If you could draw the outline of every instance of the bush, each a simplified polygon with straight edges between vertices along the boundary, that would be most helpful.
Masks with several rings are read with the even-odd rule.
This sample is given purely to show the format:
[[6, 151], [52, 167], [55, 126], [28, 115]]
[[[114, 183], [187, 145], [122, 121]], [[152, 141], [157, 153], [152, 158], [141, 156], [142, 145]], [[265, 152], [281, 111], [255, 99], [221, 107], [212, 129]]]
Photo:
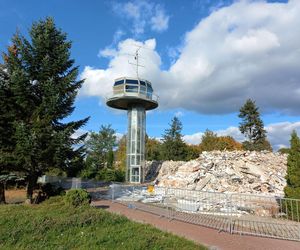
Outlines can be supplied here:
[[65, 193], [64, 189], [60, 187], [57, 187], [49, 183], [47, 183], [41, 186], [41, 190], [44, 196], [47, 198], [54, 196], [60, 195], [64, 195]]
[[278, 151], [279, 153], [284, 154], [289, 154], [290, 149], [288, 148], [280, 148]]
[[68, 191], [64, 199], [66, 204], [70, 205], [74, 207], [83, 206], [89, 205], [91, 202], [91, 197], [89, 193], [86, 190], [82, 189], [74, 189], [69, 191]]
[[101, 180], [109, 182], [112, 181], [123, 182], [125, 179], [125, 171], [123, 171], [118, 169], [102, 168], [104, 169], [100, 170], [96, 177], [97, 180]]
[[118, 182], [124, 182], [125, 180], [125, 171], [120, 169], [116, 169], [118, 170], [115, 170], [115, 178], [116, 176], [115, 181]]
[[243, 148], [244, 150], [255, 151], [262, 151], [266, 150], [272, 152], [272, 148], [271, 145], [267, 139], [262, 139], [254, 142], [244, 141], [243, 144]]

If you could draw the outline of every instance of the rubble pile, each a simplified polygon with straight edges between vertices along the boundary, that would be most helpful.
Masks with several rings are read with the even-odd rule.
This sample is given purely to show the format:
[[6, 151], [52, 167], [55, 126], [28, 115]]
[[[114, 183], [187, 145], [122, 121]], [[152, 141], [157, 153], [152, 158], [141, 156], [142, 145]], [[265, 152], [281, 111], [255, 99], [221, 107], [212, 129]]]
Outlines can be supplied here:
[[[160, 187], [164, 187], [185, 188], [193, 190], [212, 191], [230, 193], [245, 193], [264, 194], [268, 193], [277, 194], [282, 194], [286, 183], [285, 177], [286, 173], [287, 155], [278, 153], [274, 153], [266, 151], [259, 152], [241, 151], [212, 151], [202, 153], [199, 158], [188, 162], [166, 161], [161, 163], [158, 167], [156, 162], [155, 169], [159, 172], [154, 175], [156, 184]], [[148, 166], [149, 170], [152, 168]]]

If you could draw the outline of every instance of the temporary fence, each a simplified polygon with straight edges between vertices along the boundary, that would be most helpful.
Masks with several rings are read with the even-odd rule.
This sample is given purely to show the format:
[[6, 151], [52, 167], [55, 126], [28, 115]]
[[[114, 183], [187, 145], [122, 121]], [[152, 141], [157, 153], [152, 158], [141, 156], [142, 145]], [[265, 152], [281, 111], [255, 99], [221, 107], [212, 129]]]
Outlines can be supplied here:
[[152, 213], [172, 220], [174, 219], [190, 223], [204, 226], [230, 233], [243, 234], [284, 239], [300, 241], [300, 200], [284, 198], [280, 196], [271, 196], [248, 194], [211, 192], [174, 188], [112, 184], [110, 187], [107, 198], [112, 199], [113, 202], [119, 202], [131, 208], [137, 209]]
[[57, 187], [60, 187], [64, 189], [75, 189], [79, 188], [90, 189], [106, 186], [108, 182], [92, 180], [88, 179], [78, 178], [74, 177], [70, 177], [52, 176], [44, 175], [38, 179], [38, 182], [42, 184], [49, 183]]

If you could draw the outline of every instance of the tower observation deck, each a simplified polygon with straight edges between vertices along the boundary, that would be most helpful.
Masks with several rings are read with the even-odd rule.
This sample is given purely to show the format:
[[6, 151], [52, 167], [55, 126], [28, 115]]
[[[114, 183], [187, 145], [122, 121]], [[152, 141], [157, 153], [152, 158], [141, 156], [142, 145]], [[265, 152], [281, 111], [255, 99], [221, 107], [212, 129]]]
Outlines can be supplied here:
[[121, 77], [115, 80], [112, 95], [107, 99], [106, 104], [110, 107], [128, 111], [128, 121], [127, 144], [126, 181], [134, 183], [139, 183], [143, 182], [143, 172], [145, 160], [145, 145], [146, 123], [146, 111], [154, 109], [158, 107], [158, 96], [153, 93], [152, 84], [146, 80], [138, 78]]

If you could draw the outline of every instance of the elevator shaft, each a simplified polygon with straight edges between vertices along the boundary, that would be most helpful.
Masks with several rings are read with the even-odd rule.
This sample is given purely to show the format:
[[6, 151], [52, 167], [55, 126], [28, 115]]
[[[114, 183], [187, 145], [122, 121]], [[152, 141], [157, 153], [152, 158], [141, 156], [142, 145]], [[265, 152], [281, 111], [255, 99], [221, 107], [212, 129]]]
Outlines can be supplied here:
[[143, 182], [143, 174], [145, 159], [145, 141], [146, 121], [146, 117], [145, 108], [141, 105], [136, 104], [129, 107], [128, 112], [128, 122], [127, 145], [127, 164], [126, 177], [126, 181], [134, 183], [139, 183]]

